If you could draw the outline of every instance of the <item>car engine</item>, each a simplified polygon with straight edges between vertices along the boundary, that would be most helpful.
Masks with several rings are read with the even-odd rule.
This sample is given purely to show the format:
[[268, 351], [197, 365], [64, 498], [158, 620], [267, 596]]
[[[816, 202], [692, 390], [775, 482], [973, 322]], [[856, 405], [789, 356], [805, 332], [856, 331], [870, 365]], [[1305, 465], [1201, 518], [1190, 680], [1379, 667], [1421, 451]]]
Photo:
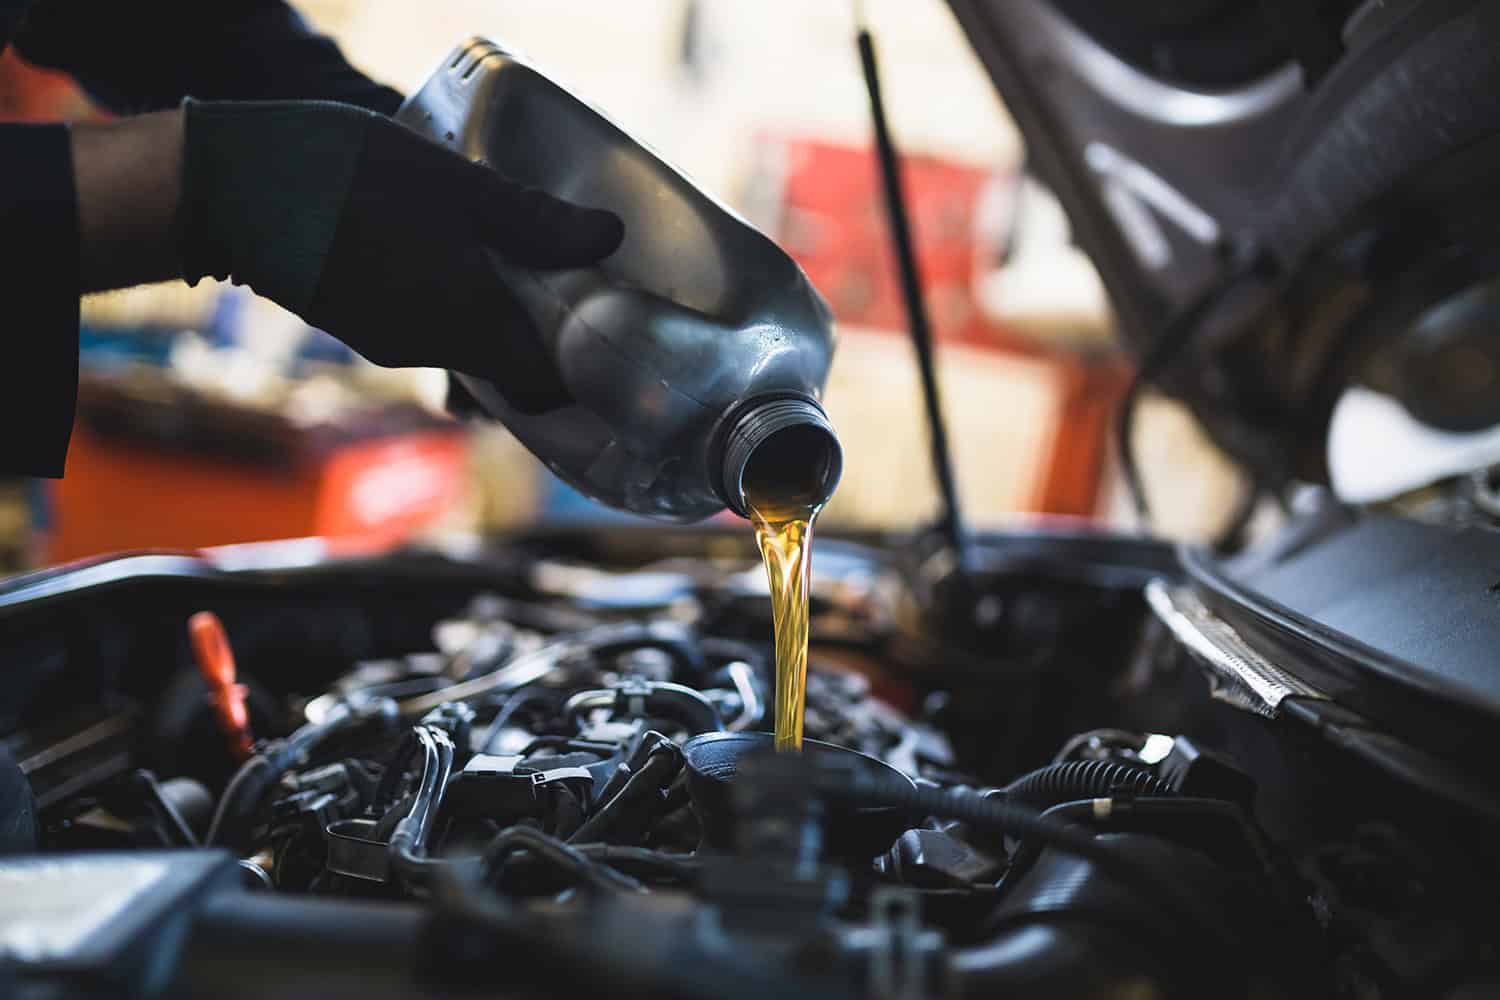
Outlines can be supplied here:
[[[338, 553], [318, 539], [112, 557], [0, 581], [0, 998], [356, 997], [930, 998], [1487, 997], [1500, 995], [1493, 912], [1500, 875], [1500, 780], [1491, 759], [1500, 720], [1500, 467], [1494, 161], [1500, 129], [1500, 5], [1467, 0], [1091, 4], [1067, 0], [949, 0], [954, 15], [1025, 138], [1027, 164], [1054, 193], [1099, 274], [1138, 366], [1117, 426], [1117, 456], [1144, 525], [1150, 508], [1132, 457], [1131, 413], [1148, 386], [1184, 400], [1248, 481], [1218, 551], [1048, 522], [1008, 532], [965, 532], [942, 425], [912, 240], [868, 31], [858, 38], [945, 509], [934, 532], [820, 535], [812, 580], [804, 752], [767, 752], [774, 701], [770, 596], [746, 528], [565, 527], [375, 555]], [[1400, 418], [1343, 465], [1326, 445], [1351, 391]], [[585, 413], [590, 471], [614, 433], [600, 413]], [[664, 259], [684, 257], [680, 239], [659, 226]]]
[[1283, 673], [1280, 709], [1268, 712], [1212, 666], [1233, 630], [1192, 599], [1174, 552], [1156, 542], [1068, 532], [985, 536], [961, 578], [930, 542], [830, 538], [817, 553], [805, 753], [762, 753], [772, 698], [768, 593], [741, 532], [621, 530], [538, 534], [470, 553], [407, 552], [351, 561], [272, 544], [202, 556], [136, 555], [20, 579], [2, 594], [7, 690], [0, 727], [0, 978], [9, 996], [650, 995], [986, 996], [1429, 995], [1481, 981], [1486, 933], [1471, 917], [1494, 858], [1480, 801], [1360, 758], [1351, 711], [1332, 742], [1293, 721], [1312, 687]]

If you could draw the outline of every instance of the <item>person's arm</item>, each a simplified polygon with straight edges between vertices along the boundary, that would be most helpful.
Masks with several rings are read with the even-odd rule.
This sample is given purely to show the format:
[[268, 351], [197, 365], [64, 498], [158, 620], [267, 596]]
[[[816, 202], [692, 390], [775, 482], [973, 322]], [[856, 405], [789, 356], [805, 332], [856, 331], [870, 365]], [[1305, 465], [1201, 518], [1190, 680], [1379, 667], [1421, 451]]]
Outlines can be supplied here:
[[0, 367], [0, 474], [57, 477], [63, 473], [76, 402], [78, 371], [78, 298], [81, 291], [110, 288], [174, 276], [180, 273], [172, 240], [181, 169], [181, 112], [170, 112], [103, 126], [0, 125], [0, 230], [6, 245], [0, 260], [0, 337], [4, 337], [6, 356]]
[[122, 115], [174, 108], [186, 95], [205, 100], [318, 99], [351, 104], [392, 115], [402, 100], [399, 92], [374, 82], [349, 65], [334, 42], [312, 30], [283, 0], [40, 0], [32, 6], [14, 40], [15, 48], [32, 63], [68, 73], [107, 109]]
[[0, 473], [52, 477], [62, 475], [77, 393], [78, 342], [79, 245], [69, 132], [61, 125], [0, 125], [0, 231], [6, 244], [0, 259], [0, 333], [4, 340], [6, 358], [0, 362]]
[[619, 219], [610, 213], [575, 206], [519, 185], [372, 112], [331, 102], [188, 102], [179, 110], [72, 128], [71, 159], [77, 194], [75, 291], [114, 288], [175, 276], [194, 282], [208, 276], [245, 284], [382, 365], [443, 367], [494, 380], [521, 410], [540, 410], [565, 403], [568, 395], [540, 337], [495, 269], [492, 254], [532, 270], [586, 266], [615, 250], [623, 235]]
[[174, 224], [179, 207], [183, 141], [183, 114], [180, 109], [140, 116], [106, 124], [78, 124], [71, 127], [71, 150], [77, 205], [79, 258], [78, 291], [99, 291], [179, 277], [181, 265], [175, 243]]
[[618, 218], [525, 189], [371, 112], [329, 102], [206, 103], [191, 102], [181, 109], [98, 124], [40, 126], [0, 125], [0, 227], [9, 251], [0, 269], [1, 331], [9, 351], [0, 378], [0, 473], [61, 476], [77, 393], [78, 293], [179, 276], [193, 282], [209, 275], [244, 283], [345, 341], [377, 364], [444, 366], [495, 380], [523, 410], [547, 408], [567, 399], [554, 362], [494, 269], [491, 254], [536, 269], [578, 267], [613, 252], [623, 236]]

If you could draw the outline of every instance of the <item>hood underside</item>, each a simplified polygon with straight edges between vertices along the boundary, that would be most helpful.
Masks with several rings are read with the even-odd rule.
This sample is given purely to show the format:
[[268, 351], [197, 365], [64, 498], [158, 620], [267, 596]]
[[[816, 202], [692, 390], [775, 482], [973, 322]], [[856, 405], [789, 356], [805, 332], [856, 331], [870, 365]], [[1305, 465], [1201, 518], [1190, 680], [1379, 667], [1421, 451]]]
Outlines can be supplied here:
[[1154, 382], [1189, 403], [1216, 441], [1270, 487], [1294, 478], [1326, 481], [1324, 442], [1331, 413], [1346, 388], [1357, 384], [1392, 397], [1422, 423], [1444, 431], [1475, 431], [1500, 422], [1500, 339], [1487, 336], [1500, 300], [1491, 284], [1500, 261], [1492, 171], [1500, 124], [1500, 7], [1471, 0], [1316, 0], [1302, 3], [1200, 0], [1144, 5], [1101, 5], [1072, 0], [952, 0], [950, 4], [1026, 138], [1030, 169], [1055, 190], [1111, 295], [1122, 337]]

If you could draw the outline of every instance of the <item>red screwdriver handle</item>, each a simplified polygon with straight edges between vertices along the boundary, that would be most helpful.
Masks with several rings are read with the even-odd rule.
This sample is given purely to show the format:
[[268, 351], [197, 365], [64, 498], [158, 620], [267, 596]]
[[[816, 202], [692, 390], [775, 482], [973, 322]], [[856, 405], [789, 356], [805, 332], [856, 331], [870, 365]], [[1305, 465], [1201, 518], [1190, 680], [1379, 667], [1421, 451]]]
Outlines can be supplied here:
[[191, 616], [188, 623], [189, 636], [199, 671], [209, 690], [209, 701], [214, 707], [219, 724], [225, 733], [230, 749], [236, 760], [242, 762], [251, 756], [253, 743], [246, 700], [248, 689], [237, 682], [235, 658], [222, 622], [212, 611], [202, 611]]

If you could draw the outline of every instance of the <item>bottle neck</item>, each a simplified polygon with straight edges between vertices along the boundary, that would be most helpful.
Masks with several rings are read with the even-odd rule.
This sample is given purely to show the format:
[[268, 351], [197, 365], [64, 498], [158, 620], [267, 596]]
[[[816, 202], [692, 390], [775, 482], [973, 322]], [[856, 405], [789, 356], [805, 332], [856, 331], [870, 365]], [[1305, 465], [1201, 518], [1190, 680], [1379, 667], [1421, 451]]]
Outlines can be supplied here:
[[838, 484], [842, 469], [842, 450], [832, 426], [820, 405], [811, 396], [798, 394], [753, 400], [732, 417], [725, 431], [719, 490], [726, 505], [741, 517], [748, 517], [751, 497], [760, 505], [773, 505], [791, 508], [818, 508], [828, 501]]

